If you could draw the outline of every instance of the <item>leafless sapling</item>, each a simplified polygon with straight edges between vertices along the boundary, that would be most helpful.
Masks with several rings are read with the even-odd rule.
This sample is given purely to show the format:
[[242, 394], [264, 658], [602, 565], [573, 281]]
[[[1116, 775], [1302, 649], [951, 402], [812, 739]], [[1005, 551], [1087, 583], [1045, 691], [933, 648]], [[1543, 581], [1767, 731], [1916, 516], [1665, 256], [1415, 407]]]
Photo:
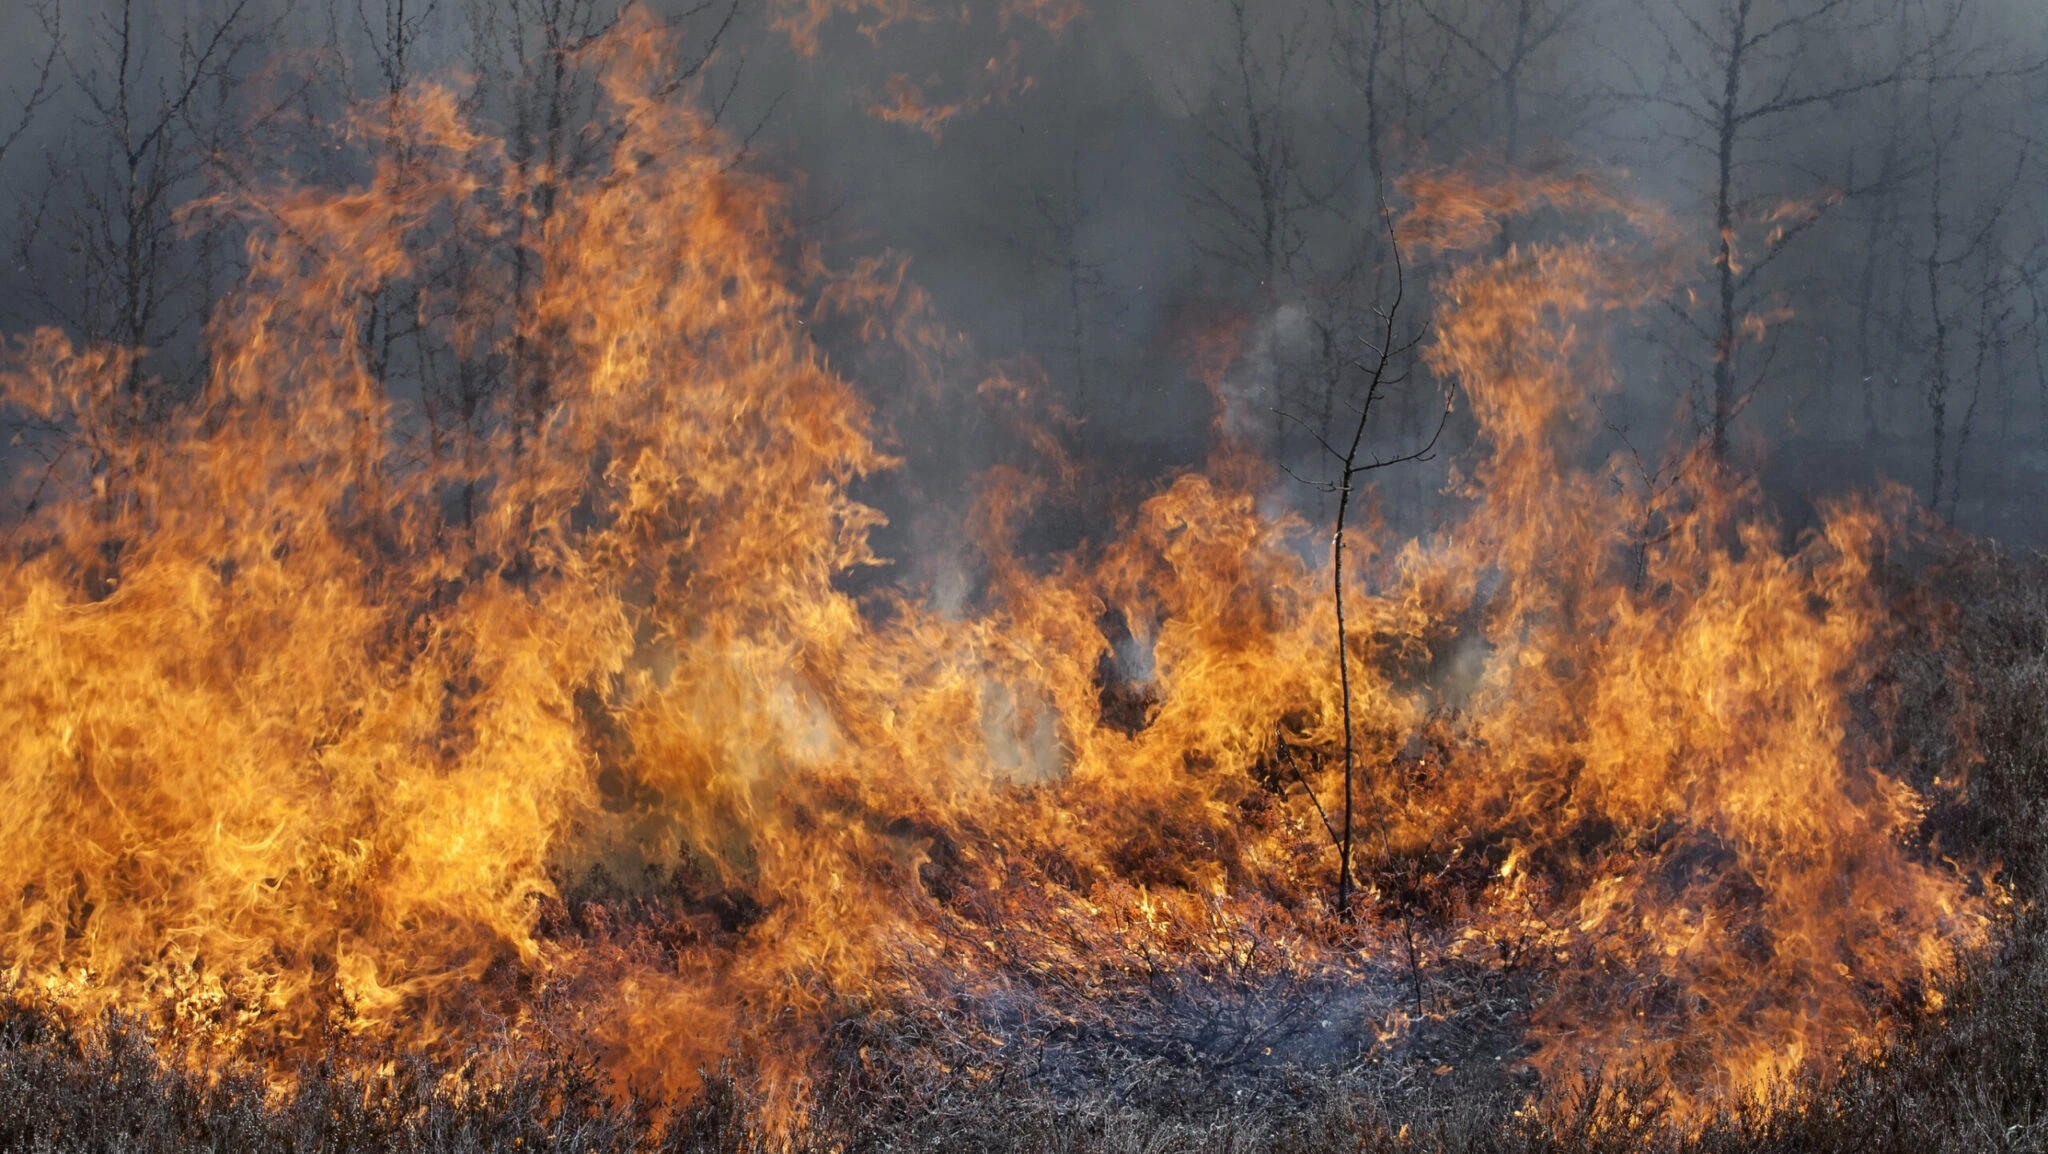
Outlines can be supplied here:
[[1348, 519], [1363, 476], [1382, 469], [1432, 458], [1447, 426], [1455, 395], [1447, 385], [1440, 417], [1426, 442], [1390, 457], [1365, 455], [1374, 408], [1390, 390], [1405, 383], [1406, 374], [1397, 367], [1421, 342], [1426, 330], [1403, 336], [1399, 318], [1407, 295], [1407, 274], [1393, 218], [1382, 201], [1380, 215], [1385, 228], [1390, 256], [1391, 301], [1374, 312], [1379, 323], [1377, 334], [1365, 341], [1367, 356], [1355, 364], [1362, 375], [1360, 397], [1346, 403], [1355, 416], [1348, 439], [1333, 443], [1311, 430], [1335, 472], [1329, 479], [1305, 482], [1337, 497], [1331, 540], [1331, 572], [1342, 727], [1342, 802], [1336, 822], [1329, 823], [1339, 856], [1336, 904], [1341, 916], [1350, 917], [1354, 888], [1355, 797], [1358, 772], [1345, 580]]

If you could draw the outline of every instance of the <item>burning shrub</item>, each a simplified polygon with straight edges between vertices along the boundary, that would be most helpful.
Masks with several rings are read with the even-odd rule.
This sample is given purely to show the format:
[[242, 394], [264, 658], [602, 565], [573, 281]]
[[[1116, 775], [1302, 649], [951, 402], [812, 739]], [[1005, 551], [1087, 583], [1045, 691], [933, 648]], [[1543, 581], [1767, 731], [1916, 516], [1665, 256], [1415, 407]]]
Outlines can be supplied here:
[[[386, 123], [351, 127], [370, 175], [344, 188], [284, 183], [236, 205], [252, 221], [251, 276], [210, 322], [211, 374], [196, 396], [159, 420], [135, 409], [129, 350], [77, 350], [50, 332], [17, 342], [5, 397], [47, 430], [0, 573], [5, 794], [0, 813], [0, 957], [18, 991], [87, 1017], [108, 1008], [151, 1021], [181, 1053], [304, 1059], [349, 1044], [452, 1062], [486, 1039], [596, 1062], [620, 1093], [686, 1091], [726, 1059], [758, 1069], [788, 1126], [857, 1019], [888, 1021], [950, 1075], [1017, 1044], [1091, 1038], [1228, 1071], [1295, 1049], [1369, 1054], [1429, 1026], [1425, 969], [1533, 970], [1535, 1067], [1559, 1090], [1590, 1060], [1635, 1069], [1700, 1111], [1883, 1039], [1985, 928], [1983, 894], [1917, 844], [1927, 797], [1851, 732], [1856, 699], [1888, 634], [1872, 567], [1905, 523], [1882, 499], [1832, 508], [1820, 528], [1786, 544], [1748, 489], [1702, 457], [1654, 492], [1582, 462], [1581, 412], [1609, 382], [1598, 331], [1650, 298], [1669, 264], [1656, 217], [1588, 177], [1490, 185], [1446, 174], [1414, 179], [1400, 229], [1445, 264], [1427, 367], [1467, 397], [1480, 442], [1462, 472], [1469, 514], [1424, 540], [1378, 543], [1345, 588], [1358, 677], [1342, 687], [1329, 576], [1303, 523], [1261, 508], [1262, 474], [1225, 442], [1212, 469], [1162, 485], [1110, 542], [1024, 563], [1007, 537], [1032, 493], [1018, 469], [996, 470], [975, 517], [988, 578], [972, 606], [845, 588], [880, 520], [850, 486], [884, 468], [865, 404], [807, 335], [814, 299], [863, 300], [859, 274], [822, 289], [791, 268], [780, 197], [659, 80], [660, 35], [642, 25], [589, 49], [605, 83], [607, 162], [572, 174], [516, 165], [446, 91], [399, 98]], [[1367, 769], [1357, 787], [1362, 911], [1333, 909], [1327, 811], [1348, 712]], [[395, 370], [365, 326], [367, 299], [406, 301], [418, 368]], [[1500, 253], [1469, 222], [1541, 209], [1573, 225]], [[448, 383], [489, 379], [486, 404], [448, 409]], [[1110, 692], [1104, 659], [1137, 650]]]

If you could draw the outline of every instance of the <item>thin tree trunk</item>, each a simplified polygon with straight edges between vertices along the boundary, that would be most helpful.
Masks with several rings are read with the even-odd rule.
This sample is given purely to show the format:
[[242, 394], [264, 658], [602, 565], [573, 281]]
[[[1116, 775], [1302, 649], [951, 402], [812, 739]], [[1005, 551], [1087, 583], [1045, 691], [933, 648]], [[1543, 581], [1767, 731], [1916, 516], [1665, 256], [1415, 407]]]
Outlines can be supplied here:
[[1712, 427], [1712, 452], [1716, 462], [1726, 462], [1729, 452], [1729, 431], [1737, 403], [1734, 366], [1737, 322], [1733, 184], [1734, 155], [1738, 129], [1743, 58], [1747, 40], [1751, 0], [1740, 0], [1735, 10], [1718, 125], [1718, 179], [1715, 206], [1715, 219], [1718, 241], [1719, 318], [1714, 360], [1714, 385]]

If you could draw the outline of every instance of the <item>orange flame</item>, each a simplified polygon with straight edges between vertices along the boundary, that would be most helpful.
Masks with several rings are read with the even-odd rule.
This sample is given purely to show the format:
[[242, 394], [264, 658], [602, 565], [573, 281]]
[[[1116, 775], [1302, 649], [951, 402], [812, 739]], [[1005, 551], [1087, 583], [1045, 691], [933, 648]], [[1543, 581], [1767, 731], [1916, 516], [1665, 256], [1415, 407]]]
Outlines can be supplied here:
[[[974, 606], [843, 591], [881, 517], [848, 495], [856, 479], [886, 468], [864, 403], [808, 342], [804, 285], [786, 266], [779, 190], [735, 167], [712, 129], [659, 90], [660, 37], [642, 24], [598, 46], [617, 144], [595, 175], [523, 173], [444, 91], [407, 97], [396, 120], [406, 145], [353, 188], [278, 187], [238, 205], [255, 227], [249, 280], [210, 322], [211, 379], [165, 419], [142, 420], [123, 351], [75, 349], [51, 332], [15, 342], [4, 398], [49, 430], [46, 460], [15, 478], [22, 515], [0, 569], [0, 749], [0, 963], [19, 990], [80, 1010], [119, 1005], [232, 1052], [308, 1053], [349, 1034], [450, 1051], [500, 1033], [581, 1037], [627, 1082], [686, 1087], [698, 1066], [743, 1053], [795, 1085], [831, 1022], [1024, 990], [1067, 1015], [1108, 1013], [1153, 951], [1203, 972], [1255, 939], [1294, 972], [1368, 984], [1393, 948], [1389, 921], [1342, 922], [1325, 905], [1331, 848], [1302, 784], [1330, 797], [1341, 723], [1327, 576], [1304, 524], [1260, 511], [1257, 468], [1235, 457], [1166, 484], [1106, 544], [1027, 562], [1011, 543], [1031, 500], [1077, 481], [1048, 433], [1044, 469], [991, 472], [970, 520], [989, 574]], [[1445, 958], [1513, 943], [1551, 976], [1533, 1023], [1539, 1069], [1561, 1085], [1587, 1060], [1649, 1064], [1703, 1102], [1881, 1036], [1896, 1000], [1921, 997], [1984, 922], [1958, 880], [1911, 850], [1921, 800], [1855, 741], [1854, 694], [1885, 631], [1870, 568], [1900, 519], [1884, 500], [1832, 507], [1823, 527], [1785, 548], [1750, 490], [1694, 459], [1671, 488], [1640, 493], [1583, 462], [1585, 411], [1611, 380], [1598, 336], [1668, 284], [1674, 261], [1658, 216], [1585, 175], [1495, 183], [1446, 172], [1414, 178], [1400, 233], [1447, 264], [1429, 364], [1467, 395], [1482, 445], [1460, 478], [1471, 512], [1428, 539], [1375, 542], [1350, 591], [1364, 818], [1360, 869], [1387, 918], [1438, 902]], [[420, 367], [401, 379], [372, 364], [365, 300], [415, 300]], [[629, 926], [565, 887], [600, 867], [655, 911]], [[1543, 210], [1577, 231], [1490, 255], [1496, 217]], [[880, 264], [830, 287], [832, 308], [902, 296]], [[989, 384], [991, 397], [1034, 388], [1021, 369]], [[468, 411], [433, 400], [485, 380]], [[550, 214], [533, 207], [538, 180], [559, 186]]]

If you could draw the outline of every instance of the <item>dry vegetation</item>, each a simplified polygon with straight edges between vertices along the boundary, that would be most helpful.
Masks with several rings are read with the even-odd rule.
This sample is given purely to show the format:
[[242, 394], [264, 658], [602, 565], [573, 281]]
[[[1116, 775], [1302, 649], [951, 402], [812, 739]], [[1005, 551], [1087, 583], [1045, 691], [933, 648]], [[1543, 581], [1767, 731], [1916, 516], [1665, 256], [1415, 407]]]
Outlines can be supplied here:
[[[146, 316], [22, 335], [0, 374], [0, 404], [17, 424], [18, 518], [0, 555], [0, 1150], [1968, 1150], [2043, 1146], [2048, 875], [2048, 564], [1935, 528], [1959, 491], [1941, 421], [1947, 330], [1937, 327], [1930, 518], [1903, 491], [1819, 505], [1811, 532], [1784, 533], [1731, 437], [1737, 264], [1729, 200], [1736, 61], [1726, 68], [1713, 403], [1656, 468], [1597, 439], [1588, 416], [1620, 391], [1615, 330], [1691, 292], [1699, 239], [1596, 173], [1417, 168], [1348, 276], [1356, 315], [1329, 329], [1324, 394], [1358, 414], [1349, 453], [1333, 449], [1334, 536], [1267, 507], [1290, 450], [1266, 411], [1290, 401], [1256, 331], [1267, 295], [1209, 327], [1186, 368], [1217, 403], [1206, 463], [1167, 471], [1093, 540], [1040, 550], [1030, 523], [1086, 506], [1096, 467], [1038, 369], [975, 359], [895, 266], [796, 253], [791, 196], [682, 93], [702, 69], [652, 17], [583, 15], [580, 48], [533, 60], [504, 131], [467, 95], [410, 81], [402, 4], [387, 25], [386, 92], [333, 124], [333, 173], [283, 172], [196, 200], [247, 255], [175, 381]], [[885, 517], [863, 500], [920, 414], [876, 405], [838, 364], [887, 389], [975, 379], [973, 418], [1023, 430], [978, 465], [939, 577], [864, 585]], [[1366, 436], [1384, 382], [1413, 378], [1436, 429], [1468, 424], [1442, 521], [1405, 544], [1351, 500], [1360, 474], [1429, 456], [1435, 437]], [[580, 160], [537, 164], [529, 112], [587, 121]], [[119, 296], [173, 301], [184, 290], [135, 264]], [[1258, 284], [1277, 284], [1290, 227], [1268, 219]], [[173, 174], [123, 236], [171, 227]], [[1943, 300], [1939, 190], [1929, 292]], [[228, 68], [197, 56], [184, 92]]]
[[[479, 1052], [460, 1068], [339, 1048], [281, 1092], [267, 1091], [258, 1070], [192, 1071], [162, 1060], [145, 1029], [114, 1019], [83, 1023], [17, 1003], [0, 1020], [0, 1149], [12, 1151], [708, 1150], [1247, 1151], [2026, 1151], [2048, 1149], [2048, 923], [2039, 911], [2048, 853], [2048, 562], [1959, 541], [1895, 569], [1889, 601], [1905, 628], [1867, 698], [1870, 709], [1890, 715], [1894, 755], [1942, 800], [1927, 814], [1928, 839], [1945, 854], [2000, 861], [2012, 900], [1994, 945], [1967, 958], [1938, 1013], [1921, 1013], [1881, 1052], [1825, 1078], [1814, 1074], [1695, 1128], [1677, 1126], [1651, 1083], [1604, 1071], [1588, 1090], [1530, 1108], [1530, 1077], [1513, 1075], [1516, 974], [1462, 975], [1441, 965], [1424, 976], [1432, 1020], [1394, 1046], [1366, 1047], [1350, 1032], [1368, 1010], [1249, 952], [1236, 973], [1191, 974], [1163, 962], [1089, 1021], [994, 1005], [895, 1006], [844, 1023], [822, 1052], [810, 1110], [794, 1125], [769, 1126], [762, 1093], [741, 1069], [717, 1072], [687, 1101], [619, 1100], [601, 1072], [568, 1054]], [[660, 902], [607, 896], [602, 878], [571, 887], [553, 934], [625, 933], [661, 922]], [[1932, 778], [1960, 758], [1972, 764], [1965, 789], [1940, 792]]]

